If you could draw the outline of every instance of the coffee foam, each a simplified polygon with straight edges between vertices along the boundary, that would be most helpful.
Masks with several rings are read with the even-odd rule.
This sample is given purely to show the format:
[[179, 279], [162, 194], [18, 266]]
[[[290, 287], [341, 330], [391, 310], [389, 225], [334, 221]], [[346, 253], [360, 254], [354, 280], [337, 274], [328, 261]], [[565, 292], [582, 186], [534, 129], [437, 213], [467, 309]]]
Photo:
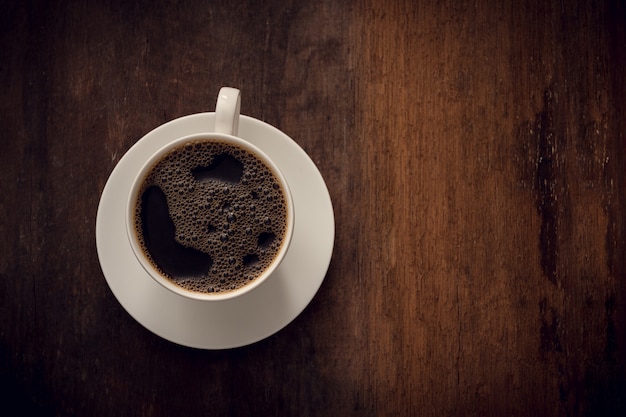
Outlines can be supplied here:
[[[161, 158], [149, 171], [138, 194], [135, 215], [135, 230], [143, 250], [155, 268], [171, 281], [184, 288], [196, 292], [206, 293], [231, 291], [240, 288], [260, 276], [272, 263], [285, 241], [287, 209], [285, 192], [280, 185], [274, 172], [260, 159], [243, 148], [236, 145], [220, 142], [198, 140], [173, 149]], [[153, 233], [146, 224], [147, 212], [153, 208], [144, 202], [144, 197], [151, 188], [158, 187], [165, 197], [169, 219], [175, 224], [171, 244], [193, 249], [211, 258], [208, 269], [198, 274], [178, 274], [172, 270], [168, 272], [162, 267], [167, 260], [153, 255], [152, 244], [143, 235]]]

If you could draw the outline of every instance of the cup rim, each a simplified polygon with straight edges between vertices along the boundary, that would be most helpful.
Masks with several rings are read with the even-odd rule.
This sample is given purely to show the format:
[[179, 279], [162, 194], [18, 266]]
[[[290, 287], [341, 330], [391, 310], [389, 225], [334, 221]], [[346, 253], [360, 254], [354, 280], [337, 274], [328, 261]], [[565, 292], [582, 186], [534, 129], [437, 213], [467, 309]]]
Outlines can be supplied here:
[[[292, 238], [295, 220], [294, 206], [292, 195], [288, 182], [280, 169], [266, 153], [250, 142], [236, 136], [214, 132], [203, 132], [180, 137], [164, 145], [155, 152], [144, 162], [133, 180], [126, 202], [126, 225], [127, 237], [135, 257], [151, 278], [166, 289], [185, 298], [203, 301], [225, 301], [247, 294], [261, 285], [270, 277], [282, 262], [289, 248]], [[272, 263], [259, 276], [249, 283], [237, 289], [226, 292], [216, 293], [204, 293], [192, 291], [179, 286], [163, 275], [154, 267], [142, 249], [135, 231], [134, 218], [137, 201], [140, 197], [137, 195], [145, 178], [153, 166], [167, 153], [177, 147], [189, 142], [198, 140], [219, 141], [237, 145], [251, 151], [271, 169], [285, 192], [285, 200], [287, 217], [284, 240]]]

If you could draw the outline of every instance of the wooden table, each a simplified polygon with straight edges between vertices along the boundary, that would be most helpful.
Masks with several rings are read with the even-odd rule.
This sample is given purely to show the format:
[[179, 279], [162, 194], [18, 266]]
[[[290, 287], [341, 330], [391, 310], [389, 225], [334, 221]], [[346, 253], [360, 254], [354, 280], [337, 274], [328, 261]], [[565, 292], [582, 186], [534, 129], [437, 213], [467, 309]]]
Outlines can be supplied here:
[[[73, 2], [5, 1], [0, 8], [1, 163], [0, 242], [0, 396], [6, 415], [103, 416], [261, 415], [292, 416], [425, 416], [468, 415], [545, 416], [622, 415], [626, 410], [626, 82], [626, 7], [622, 1], [336, 1], [288, 2], [230, 1], [142, 2], [78, 0]], [[322, 287], [307, 308], [283, 330], [255, 344], [229, 350], [201, 350], [180, 346], [158, 337], [134, 320], [115, 299], [100, 269], [95, 244], [96, 209], [107, 178], [126, 151], [152, 128], [183, 115], [213, 110], [217, 91], [223, 85], [238, 87], [243, 92], [242, 112], [281, 128], [310, 155], [325, 179], [334, 205], [336, 233], [333, 257]]]

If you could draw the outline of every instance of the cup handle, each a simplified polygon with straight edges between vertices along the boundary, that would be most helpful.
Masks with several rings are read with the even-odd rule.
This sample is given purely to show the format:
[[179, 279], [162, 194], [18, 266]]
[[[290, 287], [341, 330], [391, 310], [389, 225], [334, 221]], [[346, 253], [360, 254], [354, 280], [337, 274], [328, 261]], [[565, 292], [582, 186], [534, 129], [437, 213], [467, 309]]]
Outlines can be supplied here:
[[219, 92], [216, 104], [215, 130], [217, 133], [221, 133], [236, 136], [238, 132], [241, 99], [240, 96], [240, 90], [230, 87], [222, 87]]

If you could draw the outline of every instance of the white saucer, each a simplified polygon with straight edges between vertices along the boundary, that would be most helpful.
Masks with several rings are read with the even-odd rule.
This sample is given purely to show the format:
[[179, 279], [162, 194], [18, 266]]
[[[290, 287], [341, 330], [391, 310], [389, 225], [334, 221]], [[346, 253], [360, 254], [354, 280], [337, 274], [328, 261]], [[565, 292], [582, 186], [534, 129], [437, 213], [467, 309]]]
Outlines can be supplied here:
[[328, 190], [320, 173], [310, 157], [290, 138], [279, 130], [261, 121], [245, 116], [240, 117], [239, 136], [255, 144], [277, 163], [286, 178], [293, 195], [296, 222], [290, 248], [280, 266], [268, 280], [251, 292], [235, 299], [212, 303], [189, 300], [170, 292], [152, 279], [144, 270], [136, 259], [128, 242], [125, 226], [125, 205], [132, 181], [142, 164], [155, 151], [173, 139], [190, 134], [213, 131], [215, 113], [200, 113], [173, 120], [153, 130], [132, 146], [115, 167], [104, 188], [98, 208], [96, 224], [96, 244], [102, 271], [112, 292], [126, 311], [147, 329], [163, 338], [184, 346], [207, 349], [225, 349], [247, 345], [268, 337], [282, 329], [300, 314], [316, 294], [324, 279], [330, 262], [334, 241], [334, 214]]

